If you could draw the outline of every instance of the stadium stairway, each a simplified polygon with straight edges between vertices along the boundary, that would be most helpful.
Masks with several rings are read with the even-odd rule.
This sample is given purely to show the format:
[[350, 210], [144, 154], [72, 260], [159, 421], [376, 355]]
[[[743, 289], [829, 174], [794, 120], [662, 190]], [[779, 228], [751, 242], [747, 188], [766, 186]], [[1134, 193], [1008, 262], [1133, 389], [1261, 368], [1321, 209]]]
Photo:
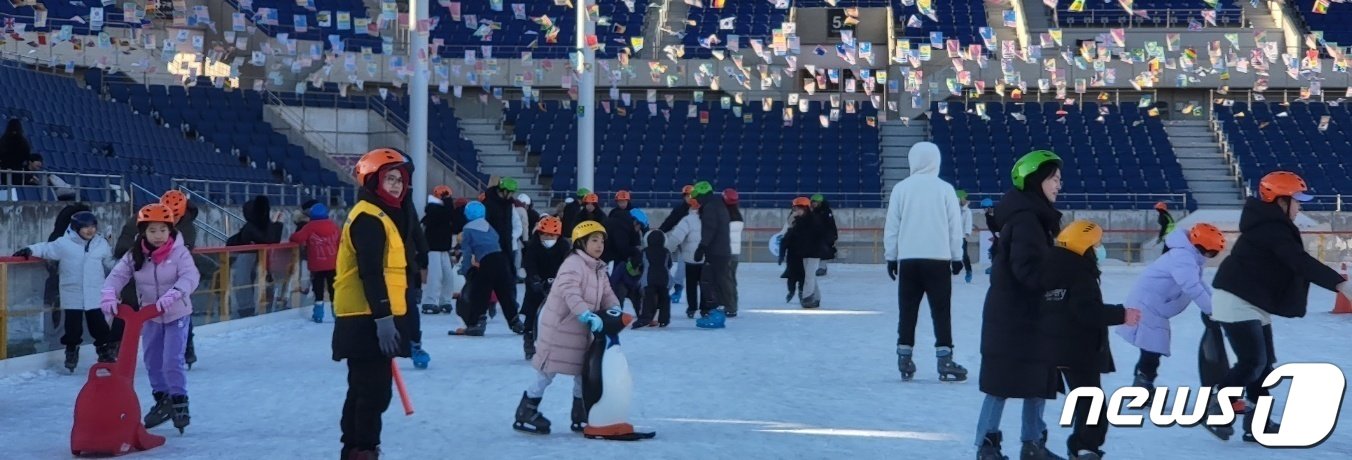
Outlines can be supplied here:
[[911, 147], [916, 143], [928, 140], [927, 131], [928, 121], [912, 120], [908, 125], [898, 120], [890, 120], [883, 123], [880, 131], [881, 139], [881, 147], [880, 158], [882, 165], [882, 181], [884, 186], [883, 193], [888, 194], [893, 186], [898, 182], [906, 178], [909, 174], [908, 154]]
[[547, 189], [539, 183], [537, 168], [528, 165], [524, 159], [526, 155], [513, 148], [511, 139], [497, 121], [489, 119], [476, 119], [466, 118], [461, 120], [462, 135], [472, 142], [478, 152], [481, 172], [498, 177], [512, 177], [518, 181], [520, 193], [526, 193], [536, 203], [548, 203], [549, 194]]
[[1209, 129], [1206, 120], [1178, 120], [1165, 122], [1165, 130], [1168, 134], [1188, 185], [1199, 208], [1206, 209], [1238, 209], [1242, 204], [1243, 192], [1239, 185], [1233, 169], [1227, 164], [1215, 134]]

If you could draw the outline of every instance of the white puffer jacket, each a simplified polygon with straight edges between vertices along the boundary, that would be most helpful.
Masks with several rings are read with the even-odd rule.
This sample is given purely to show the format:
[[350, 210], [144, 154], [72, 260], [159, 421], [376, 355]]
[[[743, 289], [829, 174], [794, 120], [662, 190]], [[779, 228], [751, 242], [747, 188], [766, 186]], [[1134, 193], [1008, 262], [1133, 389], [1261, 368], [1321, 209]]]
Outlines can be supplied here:
[[732, 254], [735, 255], [740, 255], [742, 251], [742, 241], [745, 222], [739, 221], [730, 221], [730, 239]]
[[695, 261], [695, 254], [702, 237], [702, 225], [698, 211], [692, 209], [688, 215], [680, 220], [671, 232], [667, 234], [666, 247], [671, 253], [680, 252], [682, 262], [689, 264], [703, 263]]
[[101, 292], [107, 272], [114, 264], [111, 247], [105, 239], [99, 236], [87, 241], [82, 238], [73, 230], [68, 230], [65, 235], [52, 242], [40, 243], [29, 246], [33, 256], [59, 263], [60, 299], [62, 308], [69, 310], [98, 310], [101, 297]]

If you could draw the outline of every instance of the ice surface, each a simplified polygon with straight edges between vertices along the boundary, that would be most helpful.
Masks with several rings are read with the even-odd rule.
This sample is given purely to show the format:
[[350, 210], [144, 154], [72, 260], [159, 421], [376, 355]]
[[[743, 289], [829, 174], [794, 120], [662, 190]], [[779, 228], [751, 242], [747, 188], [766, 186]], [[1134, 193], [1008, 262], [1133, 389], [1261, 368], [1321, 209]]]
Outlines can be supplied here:
[[[631, 421], [641, 429], [658, 431], [657, 439], [635, 443], [591, 441], [567, 431], [572, 379], [558, 378], [545, 396], [543, 412], [565, 431], [539, 437], [512, 431], [513, 410], [534, 373], [521, 354], [521, 342], [498, 317], [484, 338], [448, 337], [445, 331], [457, 322], [444, 315], [426, 317], [424, 345], [433, 356], [430, 370], [417, 371], [408, 360], [399, 360], [418, 413], [405, 418], [396, 399], [385, 416], [383, 454], [392, 459], [644, 458], [813, 459], [945, 459], [974, 458], [974, 423], [983, 397], [977, 388], [980, 313], [988, 278], [980, 273], [970, 286], [955, 277], [954, 310], [957, 361], [973, 371], [967, 383], [940, 383], [936, 378], [927, 308], [920, 317], [916, 381], [901, 383], [895, 364], [896, 288], [879, 265], [833, 265], [823, 283], [823, 309], [811, 312], [783, 302], [785, 291], [777, 266], [745, 263], [740, 269], [742, 312], [723, 330], [698, 330], [677, 304], [671, 328], [627, 331], [620, 335], [633, 371], [635, 398]], [[329, 360], [331, 324], [313, 324], [297, 314], [281, 313], [296, 319], [197, 340], [198, 364], [189, 374], [193, 422], [182, 437], [168, 424], [152, 431], [168, 436], [168, 445], [131, 458], [311, 459], [336, 457], [339, 449], [338, 419], [345, 389], [345, 366]], [[0, 457], [16, 459], [68, 458], [72, 405], [84, 379], [84, 373], [40, 372], [0, 380]], [[1343, 422], [1327, 442], [1311, 450], [1266, 449], [1237, 439], [1223, 443], [1200, 428], [1113, 428], [1104, 449], [1115, 459], [1352, 458], [1351, 423]], [[1328, 314], [1334, 295], [1316, 288], [1307, 318], [1275, 321], [1276, 347], [1282, 362], [1320, 361], [1352, 370], [1352, 316]], [[1160, 385], [1195, 385], [1195, 352], [1201, 329], [1194, 309], [1175, 319], [1174, 356], [1163, 360]], [[1117, 372], [1105, 377], [1108, 389], [1130, 384], [1137, 351], [1113, 335]], [[1108, 301], [1122, 301], [1138, 268], [1109, 267], [1103, 281]], [[1062, 456], [1069, 429], [1056, 426], [1063, 400], [1048, 403], [1049, 445]], [[1005, 454], [1017, 459], [1018, 403], [1012, 403], [1004, 419]], [[150, 404], [144, 373], [137, 379], [143, 407]]]

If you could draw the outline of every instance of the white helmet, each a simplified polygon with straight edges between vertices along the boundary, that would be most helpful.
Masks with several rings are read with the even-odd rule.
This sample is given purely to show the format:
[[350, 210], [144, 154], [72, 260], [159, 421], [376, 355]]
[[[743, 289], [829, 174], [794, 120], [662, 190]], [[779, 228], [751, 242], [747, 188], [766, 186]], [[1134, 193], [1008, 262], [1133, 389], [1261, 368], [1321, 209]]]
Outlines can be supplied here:
[[531, 200], [529, 196], [527, 194], [521, 193], [523, 194], [519, 194], [516, 198], [517, 201], [525, 205], [527, 205], [531, 204]]

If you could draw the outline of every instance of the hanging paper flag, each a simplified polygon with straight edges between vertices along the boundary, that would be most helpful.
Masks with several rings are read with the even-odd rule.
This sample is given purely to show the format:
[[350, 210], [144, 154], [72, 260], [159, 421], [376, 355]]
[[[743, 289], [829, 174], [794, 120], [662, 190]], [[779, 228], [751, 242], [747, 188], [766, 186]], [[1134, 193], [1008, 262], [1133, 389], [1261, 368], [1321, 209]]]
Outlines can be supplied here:
[[1216, 20], [1217, 14], [1215, 10], [1202, 10], [1201, 13], [1203, 18], [1206, 23], [1212, 26], [1217, 26]]
[[1049, 8], [1055, 10], [1057, 6], [1058, 2], [1058, 0], [1043, 0], [1044, 5], [1045, 5]]
[[490, 0], [490, 9], [493, 11], [500, 12], [504, 11], [503, 8], [503, 0]]
[[1084, 9], [1085, 0], [1073, 0], [1070, 6], [1069, 5], [1068, 11], [1073, 12], [1082, 12]]
[[1318, 14], [1326, 14], [1331, 0], [1316, 0], [1313, 6], [1313, 13]]

